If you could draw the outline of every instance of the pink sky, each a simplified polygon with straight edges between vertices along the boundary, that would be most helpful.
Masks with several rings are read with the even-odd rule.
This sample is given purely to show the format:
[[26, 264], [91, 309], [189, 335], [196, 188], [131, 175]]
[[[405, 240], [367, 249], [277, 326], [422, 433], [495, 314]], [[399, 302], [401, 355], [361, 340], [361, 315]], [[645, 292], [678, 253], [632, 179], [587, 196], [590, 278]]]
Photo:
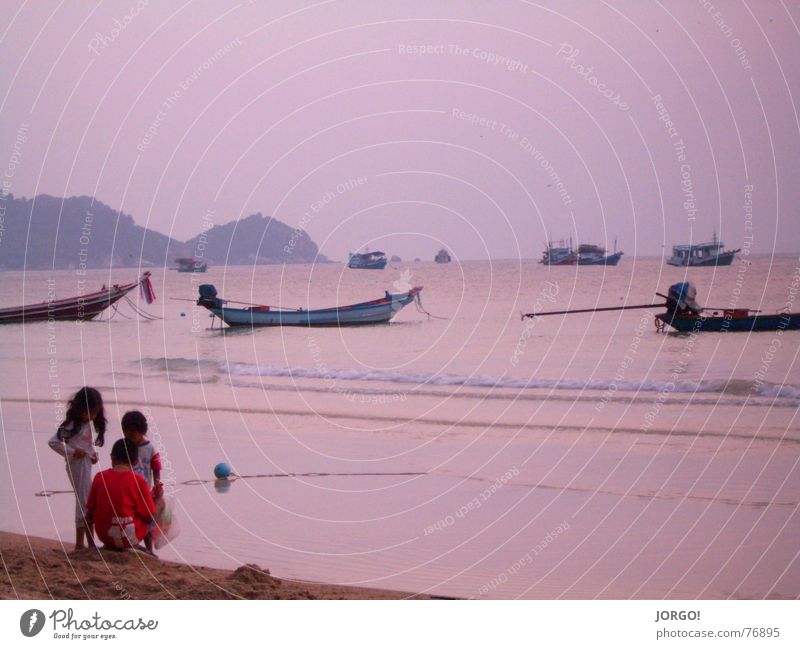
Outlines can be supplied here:
[[[751, 245], [753, 253], [794, 252], [800, 249], [800, 120], [800, 7], [794, 2], [701, 0], [586, 2], [240, 2], [159, 3], [127, 0], [100, 4], [56, 2], [3, 3], [0, 157], [7, 188], [16, 195], [89, 195], [133, 215], [138, 223], [182, 239], [196, 235], [207, 213], [219, 224], [257, 211], [305, 228], [328, 256], [337, 259], [365, 245], [409, 257], [430, 258], [443, 245], [460, 258], [538, 257], [545, 239], [567, 237], [619, 245], [629, 255], [655, 255], [675, 243], [710, 239], [714, 229], [729, 246]], [[752, 185], [752, 213], [744, 209]]]

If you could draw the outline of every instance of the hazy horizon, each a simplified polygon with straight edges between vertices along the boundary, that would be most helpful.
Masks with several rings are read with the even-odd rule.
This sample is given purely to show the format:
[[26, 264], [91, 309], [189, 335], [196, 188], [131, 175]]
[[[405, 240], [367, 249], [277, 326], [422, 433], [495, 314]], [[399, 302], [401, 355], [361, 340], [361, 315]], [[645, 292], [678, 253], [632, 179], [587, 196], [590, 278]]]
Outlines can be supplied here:
[[800, 251], [796, 206], [800, 200], [800, 127], [794, 95], [800, 81], [798, 10], [778, 1], [753, 4], [683, 0], [665, 5], [634, 2], [511, 4], [317, 2], [163, 6], [130, 1], [64, 7], [54, 2], [12, 6], [0, 43], [3, 55], [0, 151], [5, 191], [20, 197], [88, 195], [134, 217], [136, 223], [183, 241], [197, 234], [204, 219], [219, 224], [260, 212], [307, 231], [324, 255], [337, 260], [367, 246], [406, 258], [426, 258], [443, 246], [457, 259], [536, 258], [547, 240], [574, 239], [622, 249], [627, 256], [659, 256], [676, 243], [709, 241], [714, 231], [730, 248], [745, 248], [757, 255]]

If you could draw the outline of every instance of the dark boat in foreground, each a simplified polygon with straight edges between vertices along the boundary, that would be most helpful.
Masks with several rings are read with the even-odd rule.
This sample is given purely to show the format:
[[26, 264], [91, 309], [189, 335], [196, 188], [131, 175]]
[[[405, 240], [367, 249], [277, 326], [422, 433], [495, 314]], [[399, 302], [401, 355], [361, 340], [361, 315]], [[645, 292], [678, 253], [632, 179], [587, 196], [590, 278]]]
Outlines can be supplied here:
[[294, 326], [348, 326], [385, 323], [389, 321], [405, 306], [418, 299], [422, 287], [415, 287], [405, 293], [393, 294], [386, 292], [384, 298], [346, 306], [312, 310], [292, 310], [262, 305], [249, 305], [245, 307], [233, 308], [226, 305], [234, 302], [218, 298], [216, 288], [208, 283], [199, 287], [198, 305], [204, 307], [231, 327]]
[[669, 326], [680, 332], [691, 333], [696, 331], [711, 332], [757, 332], [789, 330], [800, 329], [800, 313], [756, 314], [747, 309], [724, 310], [723, 315], [683, 315], [666, 313], [657, 315], [656, 319], [665, 326]]
[[560, 315], [665, 307], [667, 311], [655, 315], [656, 329], [662, 332], [668, 326], [679, 332], [687, 333], [706, 332], [771, 332], [800, 329], [800, 312], [780, 312], [772, 314], [763, 314], [758, 310], [739, 308], [703, 308], [696, 303], [696, 288], [689, 281], [671, 285], [667, 295], [657, 294], [667, 300], [663, 303], [594, 308], [523, 314], [523, 318], [533, 318], [546, 315]]
[[50, 300], [36, 304], [0, 309], [0, 324], [8, 324], [55, 320], [90, 320], [115, 303], [137, 287], [141, 287], [146, 301], [150, 304], [155, 298], [150, 279], [150, 272], [144, 272], [137, 281], [122, 285], [115, 285], [109, 288], [104, 287], [96, 292], [75, 297], [58, 300]]
[[726, 308], [716, 309], [700, 307], [696, 301], [696, 290], [693, 284], [684, 282], [671, 286], [667, 295], [666, 312], [656, 315], [656, 328], [662, 330], [667, 326], [684, 333], [701, 332], [758, 332], [800, 329], [800, 313], [788, 313], [763, 314], [756, 310], [741, 308]]

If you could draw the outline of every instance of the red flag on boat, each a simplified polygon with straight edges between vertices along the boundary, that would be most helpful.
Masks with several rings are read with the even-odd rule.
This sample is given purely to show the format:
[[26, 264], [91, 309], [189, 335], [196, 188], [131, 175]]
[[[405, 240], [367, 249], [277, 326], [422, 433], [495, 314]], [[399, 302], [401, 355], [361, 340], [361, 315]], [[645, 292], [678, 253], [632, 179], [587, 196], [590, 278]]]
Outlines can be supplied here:
[[147, 304], [151, 304], [155, 301], [156, 297], [150, 278], [150, 273], [145, 273], [142, 280], [140, 284], [140, 288], [141, 294], [143, 298]]

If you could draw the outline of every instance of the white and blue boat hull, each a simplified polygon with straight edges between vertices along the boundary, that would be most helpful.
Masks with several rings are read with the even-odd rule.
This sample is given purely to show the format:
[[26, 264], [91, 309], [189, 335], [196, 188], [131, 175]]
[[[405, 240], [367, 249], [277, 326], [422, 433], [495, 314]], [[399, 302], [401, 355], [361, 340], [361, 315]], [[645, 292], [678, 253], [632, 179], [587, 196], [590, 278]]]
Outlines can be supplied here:
[[385, 298], [347, 306], [313, 310], [289, 310], [258, 306], [253, 306], [246, 308], [235, 308], [227, 306], [226, 301], [213, 297], [201, 295], [197, 305], [203, 306], [231, 327], [299, 326], [306, 327], [334, 327], [376, 324], [389, 322], [401, 309], [416, 299], [421, 287], [416, 287], [407, 292], [399, 294], [391, 294], [387, 292]]

